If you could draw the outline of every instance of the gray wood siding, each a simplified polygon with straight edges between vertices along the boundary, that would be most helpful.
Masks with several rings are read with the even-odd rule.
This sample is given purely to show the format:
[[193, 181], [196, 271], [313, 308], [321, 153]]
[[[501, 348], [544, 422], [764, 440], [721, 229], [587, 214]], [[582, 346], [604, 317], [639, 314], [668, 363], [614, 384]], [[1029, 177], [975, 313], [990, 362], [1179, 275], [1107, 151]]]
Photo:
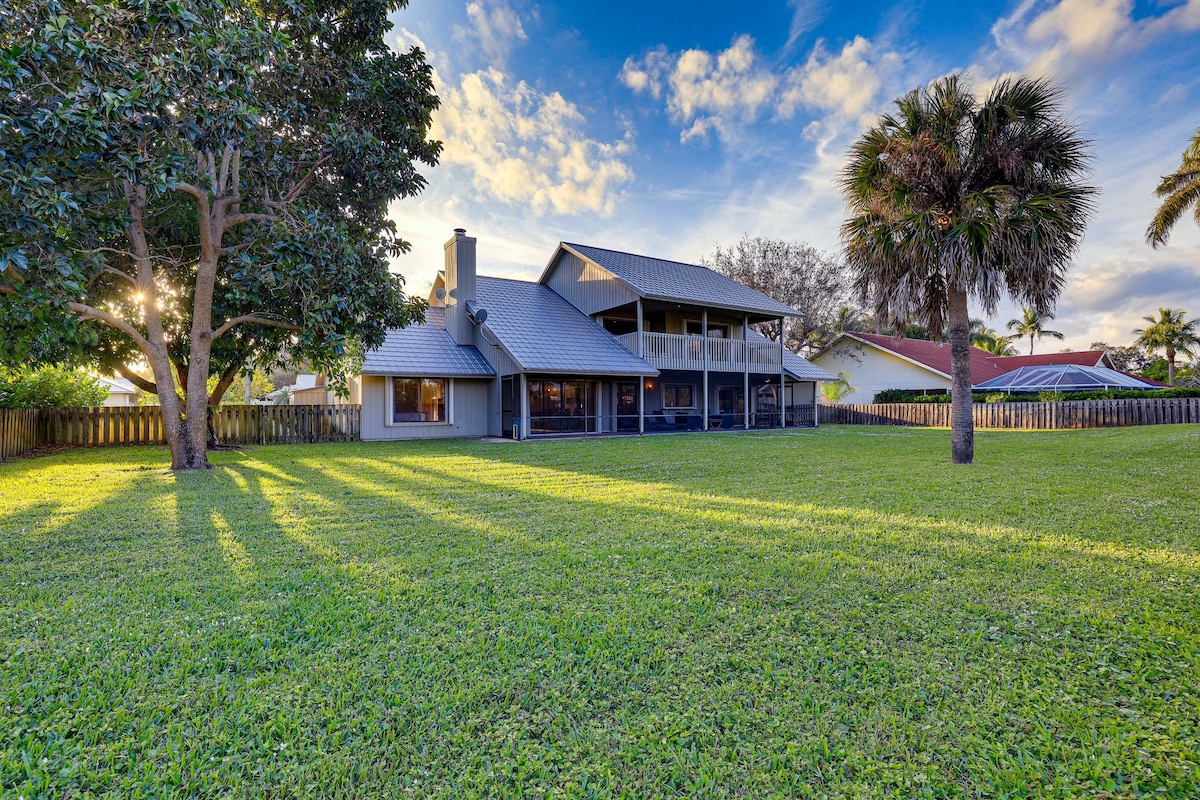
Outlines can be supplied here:
[[637, 295], [605, 270], [568, 252], [562, 251], [547, 281], [548, 286], [577, 308], [589, 315], [636, 301]]
[[488, 436], [489, 408], [489, 384], [495, 382], [491, 380], [454, 379], [452, 392], [451, 424], [409, 424], [394, 426], [387, 424], [388, 392], [389, 379], [381, 376], [363, 376], [361, 380], [362, 406], [362, 441], [369, 441], [442, 438], [465, 438]]

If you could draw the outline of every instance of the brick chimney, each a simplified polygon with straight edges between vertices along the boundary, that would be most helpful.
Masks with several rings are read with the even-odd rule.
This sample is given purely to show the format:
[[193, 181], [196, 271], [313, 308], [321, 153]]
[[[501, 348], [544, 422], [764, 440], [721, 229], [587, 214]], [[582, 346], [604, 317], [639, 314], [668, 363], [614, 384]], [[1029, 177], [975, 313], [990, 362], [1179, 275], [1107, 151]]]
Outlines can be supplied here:
[[445, 262], [444, 273], [446, 293], [445, 301], [446, 311], [446, 329], [457, 343], [464, 345], [474, 343], [474, 327], [466, 312], [466, 303], [477, 306], [476, 287], [476, 239], [466, 235], [465, 229], [455, 228], [453, 237], [445, 244]]

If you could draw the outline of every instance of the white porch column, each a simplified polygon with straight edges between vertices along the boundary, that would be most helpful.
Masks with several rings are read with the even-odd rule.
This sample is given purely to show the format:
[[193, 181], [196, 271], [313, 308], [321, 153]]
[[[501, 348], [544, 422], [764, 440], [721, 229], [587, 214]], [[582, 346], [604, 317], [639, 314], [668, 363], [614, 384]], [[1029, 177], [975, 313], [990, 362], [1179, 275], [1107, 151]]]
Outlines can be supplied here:
[[750, 352], [748, 334], [748, 315], [744, 315], [742, 331], [744, 363], [744, 390], [743, 395], [744, 417], [744, 429], [749, 430], [750, 403], [749, 388]]
[[784, 354], [785, 347], [784, 324], [784, 318], [781, 316], [779, 333], [780, 339], [780, 387], [778, 399], [780, 418], [780, 428], [786, 428], [785, 415], [785, 399], [784, 395], [785, 381]]
[[[638, 297], [636, 305], [637, 339], [637, 355], [644, 360], [644, 340], [643, 307], [642, 299]], [[638, 376], [639, 418], [638, 427], [640, 435], [645, 433], [645, 376]]]
[[708, 336], [708, 320], [707, 309], [702, 309], [702, 343], [703, 365], [703, 416], [702, 428], [705, 432], [709, 430], [709, 359]]

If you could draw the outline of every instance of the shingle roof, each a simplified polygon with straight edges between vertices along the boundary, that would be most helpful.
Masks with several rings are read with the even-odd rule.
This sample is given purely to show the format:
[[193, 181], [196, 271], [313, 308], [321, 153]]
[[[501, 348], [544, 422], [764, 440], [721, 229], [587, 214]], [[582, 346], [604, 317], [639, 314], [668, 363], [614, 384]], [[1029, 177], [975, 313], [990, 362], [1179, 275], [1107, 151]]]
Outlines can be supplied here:
[[439, 307], [427, 308], [425, 323], [388, 331], [384, 344], [366, 354], [362, 371], [363, 375], [389, 375], [419, 377], [476, 377], [483, 378], [495, 376], [495, 371], [479, 351], [473, 346], [458, 345], [444, 328], [444, 309]]
[[624, 347], [619, 341], [547, 286], [531, 282], [480, 276], [476, 279], [478, 306], [488, 311], [486, 327], [524, 371], [581, 374], [653, 376], [659, 374], [656, 369]]
[[[784, 369], [794, 380], [832, 381], [837, 380], [836, 376], [817, 366], [789, 350], [784, 350]], [[749, 338], [756, 341], [770, 341], [765, 337], [750, 329]]]
[[[907, 338], [897, 338], [887, 335], [856, 332], [844, 334], [852, 338], [856, 338], [880, 348], [896, 354], [948, 376], [951, 374], [951, 346], [947, 343]], [[995, 363], [996, 359], [982, 349], [971, 346], [971, 367], [973, 379], [977, 381], [984, 380], [1000, 375], [1005, 371]]]
[[561, 243], [567, 248], [614, 274], [643, 297], [776, 316], [800, 316], [799, 312], [706, 267], [571, 243]]

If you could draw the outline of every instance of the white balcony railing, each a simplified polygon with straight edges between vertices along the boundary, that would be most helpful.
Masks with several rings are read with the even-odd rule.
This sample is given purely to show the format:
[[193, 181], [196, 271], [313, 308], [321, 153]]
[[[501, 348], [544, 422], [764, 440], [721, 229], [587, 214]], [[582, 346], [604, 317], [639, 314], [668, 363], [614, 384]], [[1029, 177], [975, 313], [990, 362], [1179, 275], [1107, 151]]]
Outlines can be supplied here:
[[[707, 339], [708, 349], [708, 370], [742, 372], [748, 368], [750, 372], [778, 373], [780, 369], [780, 348], [779, 343], [711, 338]], [[642, 357], [658, 369], [685, 370], [701, 370], [705, 368], [704, 338], [699, 336], [644, 332], [642, 336]], [[638, 333], [619, 335], [617, 340], [633, 353], [638, 354]]]

